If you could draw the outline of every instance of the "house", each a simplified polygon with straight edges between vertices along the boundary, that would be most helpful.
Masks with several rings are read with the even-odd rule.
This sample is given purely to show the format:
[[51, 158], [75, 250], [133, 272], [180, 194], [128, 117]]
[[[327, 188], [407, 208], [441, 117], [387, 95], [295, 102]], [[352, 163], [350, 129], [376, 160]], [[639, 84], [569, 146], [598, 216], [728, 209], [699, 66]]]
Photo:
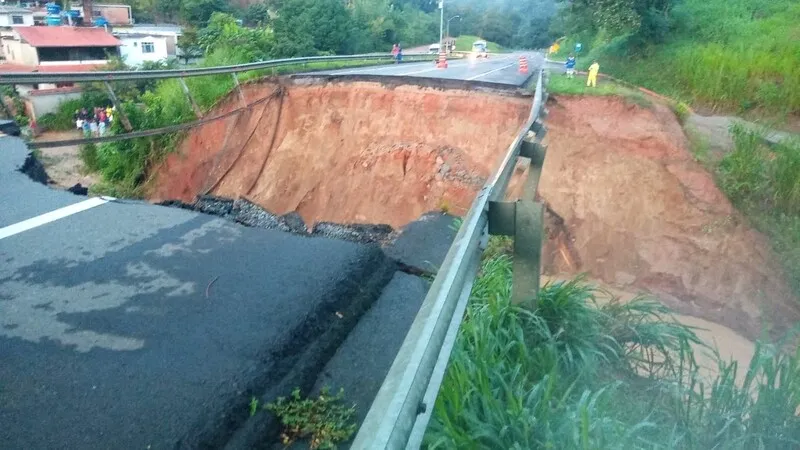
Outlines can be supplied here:
[[60, 26], [50, 27], [13, 27], [14, 39], [3, 41], [4, 49], [8, 62], [28, 66], [72, 66], [89, 65], [93, 66], [104, 65], [111, 58], [119, 55], [118, 48], [121, 44], [119, 40], [101, 28], [85, 28]]
[[[115, 26], [120, 25], [132, 25], [134, 22], [132, 14], [131, 6], [123, 4], [101, 4], [91, 3], [92, 21], [100, 17], [105, 18], [109, 25]], [[82, 18], [86, 21], [84, 16], [84, 5], [81, 3], [73, 3], [70, 8], [75, 11], [79, 11]]]
[[120, 49], [120, 53], [126, 64], [133, 66], [139, 66], [144, 62], [155, 62], [169, 59], [170, 55], [168, 53], [167, 38], [163, 36], [155, 36], [148, 34], [123, 34], [118, 36], [121, 43]]
[[113, 29], [112, 33], [117, 37], [124, 42], [127, 35], [141, 35], [157, 37], [164, 37], [166, 44], [167, 58], [179, 56], [179, 50], [177, 45], [178, 39], [182, 34], [182, 27], [175, 25], [134, 24], [133, 26], [127, 27], [118, 26]]
[[[13, 27], [13, 39], [2, 39], [3, 50], [8, 62], [0, 65], [0, 72], [81, 72], [101, 69], [110, 59], [119, 55], [120, 41], [102, 28], [89, 28], [58, 26], [36, 27]], [[43, 114], [55, 111], [59, 103], [80, 95], [80, 89], [72, 83], [47, 84], [43, 83], [34, 85], [17, 85], [17, 89], [25, 101], [29, 116], [34, 119]]]
[[8, 28], [16, 26], [30, 26], [34, 25], [33, 12], [27, 9], [14, 6], [10, 6], [0, 5], [0, 27]]

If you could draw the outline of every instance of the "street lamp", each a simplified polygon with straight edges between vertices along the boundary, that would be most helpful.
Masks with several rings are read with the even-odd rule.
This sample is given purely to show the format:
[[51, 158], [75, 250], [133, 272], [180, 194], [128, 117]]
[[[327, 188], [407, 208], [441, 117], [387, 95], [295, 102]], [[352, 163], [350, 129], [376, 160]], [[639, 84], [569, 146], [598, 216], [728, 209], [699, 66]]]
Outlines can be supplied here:
[[439, 42], [440, 46], [440, 52], [444, 45], [443, 41], [444, 21], [444, 0], [439, 0], [440, 16], [440, 38]]
[[460, 15], [456, 15], [447, 20], [447, 32], [446, 34], [449, 39], [450, 35], [449, 28], [450, 24], [450, 20], [451, 21], [454, 19], [459, 18], [460, 21], [461, 19]]

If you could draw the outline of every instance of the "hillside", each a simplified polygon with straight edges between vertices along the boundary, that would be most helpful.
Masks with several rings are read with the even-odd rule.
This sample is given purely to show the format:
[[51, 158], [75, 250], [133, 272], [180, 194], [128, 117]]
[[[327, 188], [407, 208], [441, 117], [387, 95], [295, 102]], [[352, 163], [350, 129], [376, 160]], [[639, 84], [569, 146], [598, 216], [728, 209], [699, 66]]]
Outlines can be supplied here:
[[[796, 122], [800, 112], [800, 3], [795, 0], [685, 0], [659, 2], [669, 5], [660, 11], [652, 9], [640, 14], [640, 26], [615, 32], [608, 31], [613, 24], [606, 22], [581, 22], [580, 18], [591, 13], [579, 6], [565, 9], [561, 25], [569, 38], [562, 48], [560, 57], [569, 52], [577, 40], [584, 44], [583, 58], [579, 62], [582, 67], [588, 66], [594, 57], [600, 61], [601, 71], [683, 100], [703, 109], [728, 112]], [[645, 0], [636, 0], [635, 4], [646, 4]]]

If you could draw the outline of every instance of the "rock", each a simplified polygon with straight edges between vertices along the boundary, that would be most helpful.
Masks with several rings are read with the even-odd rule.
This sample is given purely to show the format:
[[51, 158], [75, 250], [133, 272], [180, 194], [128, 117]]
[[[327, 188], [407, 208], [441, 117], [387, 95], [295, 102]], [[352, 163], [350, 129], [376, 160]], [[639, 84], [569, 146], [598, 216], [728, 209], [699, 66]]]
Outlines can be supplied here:
[[88, 195], [88, 189], [87, 187], [83, 187], [80, 183], [78, 183], [66, 190], [74, 194], [79, 195], [85, 196]]

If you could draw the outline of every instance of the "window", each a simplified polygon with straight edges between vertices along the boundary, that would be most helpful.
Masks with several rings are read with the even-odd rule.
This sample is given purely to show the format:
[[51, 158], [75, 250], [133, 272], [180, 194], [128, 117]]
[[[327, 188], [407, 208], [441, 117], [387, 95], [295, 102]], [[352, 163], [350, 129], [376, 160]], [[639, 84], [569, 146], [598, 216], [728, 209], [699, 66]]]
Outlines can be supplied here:
[[142, 53], [154, 53], [155, 51], [153, 42], [143, 42], [142, 41], [141, 46]]
[[15, 25], [20, 25], [24, 24], [23, 16], [21, 15], [12, 15], [12, 24]]

